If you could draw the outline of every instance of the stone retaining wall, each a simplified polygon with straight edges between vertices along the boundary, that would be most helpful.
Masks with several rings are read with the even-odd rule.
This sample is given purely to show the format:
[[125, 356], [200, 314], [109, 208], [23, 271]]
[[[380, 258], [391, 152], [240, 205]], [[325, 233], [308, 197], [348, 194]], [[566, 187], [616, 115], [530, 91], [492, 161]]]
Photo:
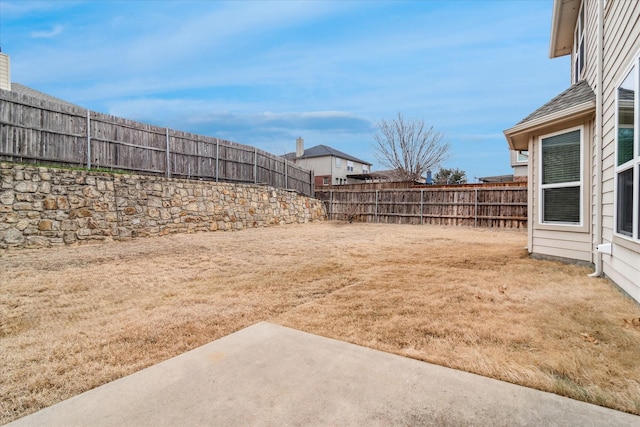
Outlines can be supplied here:
[[0, 162], [0, 249], [45, 247], [78, 243], [95, 240], [119, 240], [145, 236], [160, 236], [172, 233], [186, 233], [202, 231], [232, 230], [292, 223], [302, 223], [326, 219], [326, 211], [323, 202], [296, 193], [257, 185], [233, 184], [133, 175], [124, 175], [86, 171], [36, 167]]

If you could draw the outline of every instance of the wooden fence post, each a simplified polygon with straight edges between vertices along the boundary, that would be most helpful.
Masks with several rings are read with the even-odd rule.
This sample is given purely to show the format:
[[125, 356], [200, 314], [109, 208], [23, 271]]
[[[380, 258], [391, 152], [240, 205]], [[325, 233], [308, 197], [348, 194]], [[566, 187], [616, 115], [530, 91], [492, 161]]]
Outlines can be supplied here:
[[90, 110], [87, 110], [87, 169], [91, 169], [91, 127], [90, 114]]
[[167, 178], [170, 178], [171, 176], [170, 154], [170, 145], [169, 132], [169, 128], [166, 128], [166, 174]]
[[378, 190], [376, 190], [375, 193], [375, 221], [376, 223], [379, 222], [378, 213]]
[[[526, 199], [527, 193], [526, 187], [517, 185], [499, 186], [494, 187], [452, 187], [415, 189], [409, 188], [393, 188], [371, 189], [365, 185], [361, 189], [343, 188], [339, 186], [321, 189], [316, 193], [318, 198], [325, 201], [329, 218], [335, 220], [342, 220], [342, 215], [350, 213], [349, 209], [353, 204], [361, 206], [367, 222], [384, 223], [410, 223], [419, 224], [413, 220], [420, 214], [420, 225], [427, 225], [431, 223], [445, 225], [455, 225], [470, 226], [472, 218], [474, 228], [486, 227], [521, 228], [528, 219], [520, 213], [527, 207]], [[416, 200], [417, 190], [420, 190], [420, 201]], [[416, 206], [421, 211], [416, 213]], [[481, 204], [480, 199], [481, 194], [483, 199]], [[376, 198], [371, 201], [371, 195]]]
[[257, 184], [257, 149], [258, 148], [254, 147], [254, 184]]
[[420, 203], [420, 224], [422, 225], [424, 224], [423, 217], [423, 206], [424, 190], [422, 189], [419, 191], [421, 192]]
[[284, 160], [285, 181], [285, 189], [287, 189], [289, 188], [288, 183], [288, 164], [286, 159], [282, 159]]
[[[168, 178], [177, 177], [212, 179], [211, 167], [215, 167], [215, 181], [228, 181], [251, 184], [264, 183], [278, 188], [294, 190], [312, 197], [315, 190], [314, 174], [292, 162], [284, 161], [284, 171], [278, 171], [279, 158], [255, 147], [250, 147], [239, 144], [242, 148], [234, 149], [235, 143], [222, 139], [182, 133], [167, 127], [154, 126], [81, 108], [67, 109], [54, 102], [45, 101], [22, 95], [19, 100], [10, 94], [0, 94], [3, 111], [0, 124], [4, 133], [11, 134], [15, 141], [3, 157], [22, 158], [32, 162], [71, 164], [91, 170], [95, 168], [106, 168], [129, 171], [129, 173], [147, 173]], [[42, 150], [42, 144], [33, 143], [32, 133], [23, 130], [36, 131], [42, 140], [47, 140], [47, 150]], [[248, 154], [253, 150], [253, 170], [250, 177]], [[59, 123], [67, 123], [62, 130], [56, 128]], [[289, 168], [293, 171], [292, 180], [289, 184]], [[216, 146], [215, 161], [212, 151], [214, 142]], [[163, 157], [165, 161], [165, 171], [161, 170]], [[84, 142], [85, 152], [83, 157], [81, 146]], [[277, 177], [285, 174], [282, 181]], [[94, 118], [96, 131], [94, 136]], [[224, 165], [225, 171], [220, 173]]]
[[474, 228], [477, 228], [478, 216], [478, 190], [479, 189], [475, 188], [475, 198], [474, 221]]
[[329, 218], [331, 221], [333, 218], [333, 190], [331, 190], [330, 193], [329, 214], [328, 212]]
[[218, 182], [219, 178], [219, 141], [216, 137], [216, 168], [215, 181]]

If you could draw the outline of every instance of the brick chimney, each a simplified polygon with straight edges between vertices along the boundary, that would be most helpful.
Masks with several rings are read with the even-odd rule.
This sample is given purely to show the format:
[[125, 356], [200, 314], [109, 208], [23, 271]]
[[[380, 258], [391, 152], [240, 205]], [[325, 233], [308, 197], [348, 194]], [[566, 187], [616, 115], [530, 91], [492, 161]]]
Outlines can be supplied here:
[[303, 156], [304, 154], [304, 141], [302, 137], [298, 137], [296, 141], [296, 158], [299, 158]]
[[11, 91], [10, 67], [10, 63], [9, 56], [4, 53], [0, 52], [0, 89]]

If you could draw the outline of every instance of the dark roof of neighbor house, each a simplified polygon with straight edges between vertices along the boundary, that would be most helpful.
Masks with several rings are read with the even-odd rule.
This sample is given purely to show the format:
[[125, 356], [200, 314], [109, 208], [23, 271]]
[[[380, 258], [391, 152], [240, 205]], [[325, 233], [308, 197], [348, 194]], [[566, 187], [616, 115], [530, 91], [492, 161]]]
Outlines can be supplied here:
[[595, 94], [585, 79], [581, 81], [576, 83], [530, 114], [515, 125], [517, 126], [536, 119], [547, 116], [554, 113], [591, 101], [595, 101]]
[[385, 170], [375, 171], [371, 172], [371, 176], [372, 175], [384, 178], [392, 177], [398, 175], [398, 173], [396, 169], [388, 169], [390, 170]]
[[510, 182], [514, 181], [514, 175], [510, 174], [512, 175], [504, 175], [494, 176], [482, 177], [478, 178], [479, 181], [485, 183], [493, 183]]
[[397, 169], [390, 169], [386, 170], [382, 170], [373, 172], [370, 173], [373, 175], [378, 177], [379, 178], [399, 179], [404, 175]]
[[25, 95], [44, 100], [72, 107], [86, 109], [76, 104], [71, 103], [47, 94], [36, 90], [27, 86], [17, 83], [11, 83], [11, 91], [23, 95]]
[[393, 171], [390, 170], [386, 171], [380, 171], [358, 174], [352, 174], [346, 176], [349, 178], [366, 180], [367, 179], [385, 179], [394, 178]]
[[333, 156], [367, 165], [372, 165], [371, 163], [367, 162], [333, 148], [325, 145], [319, 145], [306, 149], [301, 157], [297, 157], [295, 152], [288, 153], [282, 156], [283, 157], [289, 160], [294, 160], [298, 158], [309, 158], [329, 156]]

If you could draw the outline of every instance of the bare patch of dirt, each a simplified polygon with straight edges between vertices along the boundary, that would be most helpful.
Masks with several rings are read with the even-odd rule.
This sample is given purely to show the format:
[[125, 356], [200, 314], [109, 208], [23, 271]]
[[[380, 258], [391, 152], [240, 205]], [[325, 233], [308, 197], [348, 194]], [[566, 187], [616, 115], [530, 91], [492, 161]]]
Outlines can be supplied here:
[[240, 232], [178, 235], [80, 247], [0, 253], [0, 423], [7, 422], [206, 343], [263, 320], [330, 337], [559, 394], [640, 415], [640, 306], [624, 296], [608, 280], [587, 278], [587, 268], [527, 258], [525, 232], [436, 227], [328, 222], [248, 230]]

